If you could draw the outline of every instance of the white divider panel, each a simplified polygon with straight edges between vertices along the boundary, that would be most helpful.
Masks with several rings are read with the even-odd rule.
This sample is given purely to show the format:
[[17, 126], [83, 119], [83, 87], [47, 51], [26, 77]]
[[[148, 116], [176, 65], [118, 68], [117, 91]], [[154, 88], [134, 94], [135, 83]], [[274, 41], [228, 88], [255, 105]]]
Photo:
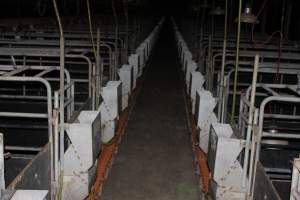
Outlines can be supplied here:
[[196, 113], [195, 111], [197, 125], [200, 129], [199, 136], [199, 145], [206, 154], [208, 151], [208, 145], [210, 129], [211, 124], [217, 122], [217, 119], [213, 111], [216, 105], [216, 101], [215, 100], [210, 92], [205, 90], [201, 90], [196, 92]]
[[238, 160], [238, 156], [239, 156], [244, 147], [242, 140], [234, 138], [232, 138], [233, 134], [232, 128], [229, 124], [213, 123], [212, 125], [210, 137], [209, 141], [208, 162], [212, 177], [211, 187], [213, 192], [214, 199], [227, 200], [234, 199], [238, 199], [240, 200], [245, 199], [245, 193], [243, 193], [241, 188], [242, 182], [242, 168]]
[[[65, 152], [64, 157], [64, 184], [65, 186], [64, 191], [65, 199], [71, 199], [70, 196], [75, 197], [82, 199], [86, 197], [91, 189], [90, 186], [92, 182], [95, 175], [95, 164], [96, 160], [99, 155], [101, 146], [101, 119], [99, 111], [83, 111], [79, 114], [78, 119], [75, 123], [67, 124], [66, 132], [68, 136], [69, 140], [69, 145]], [[79, 188], [69, 187], [75, 182]]]
[[133, 88], [136, 88], [136, 81], [138, 77], [139, 67], [139, 58], [138, 54], [131, 54], [128, 59], [129, 65], [133, 66], [133, 72], [134, 70], [133, 76], [134, 74], [133, 84]]
[[122, 85], [121, 81], [112, 81], [108, 82], [106, 87], [103, 87], [102, 94], [103, 101], [100, 106], [99, 108], [101, 113], [102, 119], [101, 117], [102, 123], [102, 142], [105, 143], [109, 142], [114, 136], [115, 132], [115, 121], [121, 111], [122, 103]]
[[195, 114], [196, 96], [197, 89], [199, 91], [204, 90], [203, 87], [203, 85], [205, 81], [203, 75], [201, 73], [197, 71], [193, 71], [190, 76], [191, 76], [190, 80], [189, 93], [192, 103], [192, 114]]
[[128, 105], [129, 96], [131, 92], [131, 91], [133, 88], [133, 80], [134, 80], [133, 76], [134, 72], [133, 71], [133, 67], [130, 65], [123, 65], [119, 70], [118, 74], [119, 72], [120, 79], [122, 82], [122, 112]]
[[186, 88], [188, 89], [190, 82], [191, 72], [192, 72], [196, 71], [197, 67], [197, 63], [193, 60], [188, 60], [187, 65], [187, 67], [185, 69], [185, 76]]

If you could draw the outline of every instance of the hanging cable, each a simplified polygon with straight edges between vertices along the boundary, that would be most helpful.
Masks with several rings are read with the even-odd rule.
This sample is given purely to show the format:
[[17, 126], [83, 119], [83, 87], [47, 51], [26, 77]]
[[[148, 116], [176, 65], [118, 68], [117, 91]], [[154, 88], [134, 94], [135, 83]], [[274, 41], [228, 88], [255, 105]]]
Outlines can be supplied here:
[[96, 63], [96, 68], [95, 72], [96, 74], [95, 81], [96, 87], [95, 85], [96, 95], [95, 104], [92, 105], [98, 107], [100, 103], [100, 93], [102, 81], [101, 77], [102, 69], [100, 61], [101, 60], [100, 53], [100, 30], [98, 27], [97, 32], [97, 48], [95, 44], [93, 31], [91, 15], [90, 4], [89, 0], [86, 0], [88, 16], [89, 26], [89, 30], [91, 38], [92, 48]]
[[227, 41], [227, 33], [228, 15], [228, 0], [225, 0], [225, 8], [224, 25], [224, 35], [223, 48], [222, 61], [221, 70], [220, 87], [220, 92], [219, 96], [221, 100], [220, 102], [219, 100], [218, 113], [218, 120], [223, 123], [224, 115], [223, 117], [222, 106], [223, 106], [222, 104], [224, 96], [224, 89], [225, 83], [224, 78], [226, 57]]
[[[283, 32], [282, 34], [283, 25], [282, 25], [284, 20], [283, 19], [284, 7], [282, 12], [281, 26], [281, 30], [274, 31], [266, 40], [261, 43], [258, 43], [254, 38], [254, 29], [255, 25], [253, 22], [251, 32], [252, 43], [253, 42], [255, 46], [259, 47], [263, 47], [265, 45], [269, 43], [276, 34], [279, 34], [278, 54], [277, 66], [275, 79], [274, 79], [273, 83], [277, 83], [279, 79], [280, 66], [282, 50], [282, 46]], [[268, 0], [265, 0], [262, 5], [258, 13], [257, 14], [257, 18], [258, 18], [266, 6], [268, 2]]]
[[91, 13], [90, 8], [90, 4], [89, 0], [86, 0], [87, 6], [88, 17], [89, 25], [89, 30], [91, 38], [92, 46], [95, 59], [96, 61], [97, 57], [96, 47], [95, 44], [94, 39], [92, 26]]
[[47, 6], [47, 0], [39, 0], [37, 3], [37, 4], [35, 8], [36, 9], [39, 16], [44, 16], [46, 12]]
[[129, 19], [128, 8], [128, 4], [127, 0], [123, 0], [123, 9], [126, 21], [126, 33], [125, 48], [125, 55], [123, 56], [124, 58], [123, 62], [125, 63], [127, 62], [128, 54], [128, 49], [129, 45], [128, 43], [129, 39], [128, 34], [129, 36]]
[[119, 59], [118, 50], [118, 31], [119, 33], [118, 26], [118, 19], [115, 6], [115, 0], [113, 0], [111, 1], [112, 5], [111, 3], [114, 18], [115, 22], [115, 60], [114, 69], [112, 71], [112, 80], [116, 80], [116, 75], [118, 63], [118, 57]]
[[231, 117], [230, 121], [232, 125], [234, 123], [235, 111], [236, 102], [237, 90], [237, 81], [238, 77], [239, 59], [240, 41], [241, 23], [241, 18], [242, 4], [242, 0], [239, 0], [238, 21], [237, 39], [236, 52], [235, 68], [234, 79], [234, 86], [233, 97], [232, 106]]
[[[275, 34], [276, 35], [278, 33], [280, 34], [280, 38], [282, 34], [282, 30], [278, 30], [273, 32], [266, 40], [261, 43], [257, 42], [254, 37], [254, 33], [255, 23], [252, 24], [251, 33], [251, 39], [255, 46], [259, 46], [257, 47], [263, 46], [267, 44], [271, 41]], [[262, 6], [257, 14], [256, 18], [258, 18], [266, 6], [268, 2], [268, 0], [265, 0], [262, 5]]]

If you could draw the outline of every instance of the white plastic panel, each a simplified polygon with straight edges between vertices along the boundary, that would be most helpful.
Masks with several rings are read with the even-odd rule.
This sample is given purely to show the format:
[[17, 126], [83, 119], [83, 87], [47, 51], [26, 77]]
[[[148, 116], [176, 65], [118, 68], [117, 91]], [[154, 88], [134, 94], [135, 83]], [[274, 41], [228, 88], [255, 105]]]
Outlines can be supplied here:
[[191, 72], [192, 72], [196, 71], [197, 67], [197, 63], [196, 62], [192, 60], [188, 60], [187, 65], [187, 67], [185, 69], [185, 74], [186, 86], [188, 89], [190, 82]]
[[139, 58], [138, 54], [131, 54], [128, 59], [129, 65], [133, 66], [134, 75], [133, 84], [133, 88], [137, 87], [136, 86], [136, 81], [138, 77], [139, 69]]
[[190, 97], [192, 101], [192, 114], [195, 114], [196, 96], [196, 92], [199, 91], [203, 90], [203, 85], [205, 81], [203, 76], [200, 72], [196, 71], [192, 71], [194, 72], [191, 72], [191, 78], [190, 82], [189, 91]]
[[137, 48], [136, 51], [136, 52], [139, 56], [139, 64], [138, 77], [142, 75], [144, 66], [145, 64], [145, 55], [144, 51], [145, 51], [143, 47], [141, 47], [141, 46]]
[[[208, 162], [209, 168], [211, 172], [213, 180], [216, 182], [218, 188], [223, 188], [223, 193], [235, 193], [240, 194], [242, 191], [242, 168], [238, 160], [238, 156], [239, 156], [243, 148], [243, 140], [237, 139], [231, 137], [233, 133], [231, 126], [229, 124], [213, 123], [211, 129], [210, 137], [209, 141]], [[220, 196], [227, 196], [225, 195], [221, 193]]]
[[64, 184], [63, 199], [66, 200], [80, 200], [85, 199], [88, 195], [91, 189], [92, 184], [93, 184], [96, 171], [96, 163], [94, 163], [93, 168], [92, 168], [87, 172], [81, 172], [72, 176], [64, 176]]
[[47, 197], [48, 191], [46, 190], [17, 190], [14, 194], [11, 200], [46, 200], [46, 195]]
[[122, 82], [122, 110], [124, 110], [128, 105], [128, 99], [132, 89], [133, 89], [133, 67], [130, 65], [124, 65], [119, 69], [119, 73], [120, 79]]
[[295, 160], [294, 158], [293, 167], [292, 178], [291, 187], [290, 200], [299, 200], [300, 198], [300, 158], [296, 158]]
[[99, 111], [82, 111], [80, 114], [76, 123], [68, 124], [66, 130], [68, 136], [71, 143], [65, 152], [64, 163], [64, 175], [74, 175], [74, 173], [87, 172], [93, 165], [100, 152], [101, 142], [101, 119]]
[[116, 119], [121, 111], [122, 103], [122, 82], [120, 81], [109, 81], [105, 87], [103, 87], [102, 91], [102, 95], [101, 93], [106, 109], [109, 111], [111, 118], [112, 119]]
[[199, 91], [199, 89], [196, 93], [195, 114], [197, 125], [200, 129], [199, 136], [199, 145], [204, 152], [207, 153], [208, 149], [208, 145], [210, 128], [211, 124], [217, 122], [217, 119], [213, 111], [216, 105], [216, 102], [212, 95], [209, 91], [203, 90]]

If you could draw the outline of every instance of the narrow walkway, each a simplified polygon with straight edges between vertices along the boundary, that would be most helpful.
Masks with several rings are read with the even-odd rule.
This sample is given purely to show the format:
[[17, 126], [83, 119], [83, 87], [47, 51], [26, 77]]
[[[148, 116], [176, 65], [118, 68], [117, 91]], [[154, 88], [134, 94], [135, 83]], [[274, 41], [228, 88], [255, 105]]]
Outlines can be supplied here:
[[190, 136], [189, 130], [187, 124], [184, 101], [182, 93], [183, 89], [179, 79], [179, 75], [177, 70], [180, 65], [177, 55], [171, 25], [167, 23], [164, 26], [158, 43], [154, 49], [150, 64], [143, 87], [131, 116], [117, 156], [116, 157], [108, 178], [104, 183], [103, 192], [100, 200], [199, 200], [199, 188], [197, 178], [194, 172], [193, 153], [191, 149]]

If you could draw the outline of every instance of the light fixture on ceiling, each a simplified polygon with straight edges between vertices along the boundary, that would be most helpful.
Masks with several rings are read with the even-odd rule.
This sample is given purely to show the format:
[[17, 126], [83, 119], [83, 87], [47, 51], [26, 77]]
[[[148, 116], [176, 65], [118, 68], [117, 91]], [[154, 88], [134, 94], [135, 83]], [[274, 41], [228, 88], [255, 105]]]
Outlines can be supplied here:
[[214, 8], [210, 11], [210, 15], [224, 15], [225, 13], [224, 8], [223, 10], [220, 6], [216, 6], [218, 7]]
[[210, 8], [212, 6], [206, 2], [205, 2], [201, 4], [200, 7], [201, 8]]
[[[257, 24], [260, 22], [256, 19], [258, 18], [253, 14], [252, 13], [252, 9], [249, 3], [247, 3], [245, 7], [244, 11], [241, 15], [241, 22], [244, 23], [253, 24]], [[234, 20], [237, 22], [238, 20], [239, 19]]]
[[195, 11], [200, 11], [200, 8], [198, 7], [193, 7], [192, 10]]

